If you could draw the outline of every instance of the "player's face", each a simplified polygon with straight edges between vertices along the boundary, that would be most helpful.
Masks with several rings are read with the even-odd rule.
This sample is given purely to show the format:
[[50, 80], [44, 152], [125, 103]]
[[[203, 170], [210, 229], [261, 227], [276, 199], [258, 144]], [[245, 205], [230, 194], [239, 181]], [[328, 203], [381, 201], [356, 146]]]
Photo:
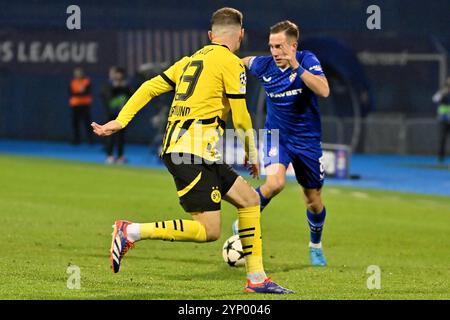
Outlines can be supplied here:
[[278, 67], [284, 68], [288, 65], [288, 61], [286, 59], [282, 59], [283, 55], [284, 57], [287, 51], [291, 49], [291, 47], [294, 47], [294, 43], [290, 43], [289, 39], [286, 36], [284, 32], [279, 32], [281, 33], [270, 34], [269, 39], [269, 47], [272, 56], [274, 60]]

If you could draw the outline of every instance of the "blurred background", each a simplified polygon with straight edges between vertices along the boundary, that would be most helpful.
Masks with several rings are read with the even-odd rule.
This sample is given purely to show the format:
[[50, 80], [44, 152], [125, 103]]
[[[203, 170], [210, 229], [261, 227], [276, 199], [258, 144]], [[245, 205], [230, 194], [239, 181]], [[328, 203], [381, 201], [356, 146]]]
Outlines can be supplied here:
[[[432, 101], [432, 97], [444, 84], [449, 73], [448, 54], [450, 50], [449, 0], [417, 1], [359, 1], [355, 0], [323, 1], [181, 1], [163, 0], [141, 1], [30, 1], [0, 1], [0, 138], [10, 142], [16, 140], [70, 142], [72, 138], [71, 111], [69, 105], [69, 87], [74, 67], [82, 67], [91, 81], [92, 97], [91, 115], [93, 120], [100, 122], [108, 120], [102, 105], [102, 88], [107, 81], [110, 66], [121, 66], [124, 70], [129, 84], [134, 91], [144, 81], [159, 73], [179, 58], [188, 55], [208, 42], [207, 33], [212, 12], [223, 6], [234, 6], [243, 12], [246, 36], [239, 55], [269, 54], [267, 44], [269, 27], [279, 21], [289, 19], [298, 24], [301, 31], [300, 48], [309, 50], [317, 55], [323, 66], [331, 88], [331, 97], [319, 101], [323, 124], [323, 141], [328, 144], [346, 145], [353, 154], [423, 155], [437, 159], [440, 138], [437, 116], [438, 103]], [[127, 143], [143, 144], [153, 150], [159, 147], [172, 95], [168, 94], [155, 100], [137, 116], [127, 131]], [[249, 75], [247, 100], [256, 128], [263, 127], [265, 114], [264, 93], [255, 79]], [[81, 29], [69, 30], [65, 24], [70, 15], [66, 10], [72, 4], [77, 4], [81, 12]], [[380, 7], [380, 29], [368, 29], [367, 21], [372, 14], [366, 11], [371, 4]], [[450, 153], [450, 136], [445, 145]]]

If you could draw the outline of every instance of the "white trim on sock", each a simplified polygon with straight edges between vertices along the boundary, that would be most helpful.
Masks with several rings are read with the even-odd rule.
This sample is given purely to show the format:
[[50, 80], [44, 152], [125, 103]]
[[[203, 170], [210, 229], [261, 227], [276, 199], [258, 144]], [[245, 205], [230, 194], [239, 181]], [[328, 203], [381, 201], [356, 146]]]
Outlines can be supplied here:
[[321, 249], [322, 247], [322, 246], [321, 242], [316, 244], [311, 242], [310, 241], [309, 246], [310, 248], [314, 248]]
[[127, 226], [127, 239], [133, 242], [141, 240], [140, 228], [140, 224], [138, 223], [132, 223]]
[[264, 271], [261, 272], [247, 273], [247, 278], [252, 284], [256, 284], [263, 283], [267, 277], [267, 276]]

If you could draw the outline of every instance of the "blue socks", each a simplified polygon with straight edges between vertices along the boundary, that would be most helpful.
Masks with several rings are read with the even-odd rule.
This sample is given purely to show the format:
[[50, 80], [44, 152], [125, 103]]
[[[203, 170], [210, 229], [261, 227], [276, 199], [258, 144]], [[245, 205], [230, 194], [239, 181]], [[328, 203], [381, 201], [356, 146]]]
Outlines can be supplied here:
[[263, 196], [260, 190], [260, 187], [258, 187], [257, 189], [256, 187], [256, 192], [257, 192], [260, 198], [260, 208], [261, 212], [262, 212], [264, 208], [268, 205], [271, 200], [271, 198], [268, 199]]
[[310, 239], [311, 243], [316, 244], [320, 243], [321, 241], [322, 230], [323, 228], [324, 222], [326, 215], [326, 211], [325, 207], [324, 207], [321, 213], [318, 214], [310, 212], [311, 211], [307, 210], [307, 217], [308, 223], [310, 230]]
[[[309, 212], [311, 211], [307, 210], [307, 218], [310, 231], [310, 239], [311, 243], [315, 244], [319, 244], [321, 241], [322, 232], [325, 218], [326, 216], [326, 211], [325, 206], [320, 214]], [[259, 186], [256, 190], [260, 198], [260, 207], [261, 213], [264, 208], [268, 205], [272, 198], [265, 198], [262, 194]]]

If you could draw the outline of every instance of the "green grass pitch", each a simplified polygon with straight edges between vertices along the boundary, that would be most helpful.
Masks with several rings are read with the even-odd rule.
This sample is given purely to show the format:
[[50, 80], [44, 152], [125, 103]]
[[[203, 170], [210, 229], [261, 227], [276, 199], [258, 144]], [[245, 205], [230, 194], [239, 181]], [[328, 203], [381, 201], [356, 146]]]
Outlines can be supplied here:
[[[231, 205], [223, 204], [222, 237], [218, 242], [204, 244], [176, 243], [157, 241], [142, 241], [124, 258], [121, 273], [113, 274], [110, 269], [109, 256], [111, 226], [115, 219], [123, 218], [138, 222], [147, 222], [176, 218], [189, 218], [179, 206], [171, 176], [167, 171], [19, 157], [0, 155], [0, 215], [2, 252], [0, 256], [0, 299], [269, 299], [450, 299], [450, 199], [445, 197], [406, 194], [384, 191], [362, 190], [324, 186], [324, 199], [328, 212], [323, 238], [324, 248], [329, 266], [324, 268], [309, 267], [307, 248], [309, 238], [303, 204], [297, 184], [289, 183], [281, 194], [272, 201], [262, 216], [264, 257], [266, 271], [280, 284], [296, 291], [294, 295], [282, 296], [243, 294], [245, 270], [241, 268], [231, 268], [222, 261], [221, 247], [226, 238], [231, 235], [231, 225], [237, 215]], [[381, 268], [381, 289], [368, 290], [367, 285], [367, 267], [375, 264]], [[67, 289], [67, 268], [70, 264], [78, 266], [81, 272], [81, 289]]]

